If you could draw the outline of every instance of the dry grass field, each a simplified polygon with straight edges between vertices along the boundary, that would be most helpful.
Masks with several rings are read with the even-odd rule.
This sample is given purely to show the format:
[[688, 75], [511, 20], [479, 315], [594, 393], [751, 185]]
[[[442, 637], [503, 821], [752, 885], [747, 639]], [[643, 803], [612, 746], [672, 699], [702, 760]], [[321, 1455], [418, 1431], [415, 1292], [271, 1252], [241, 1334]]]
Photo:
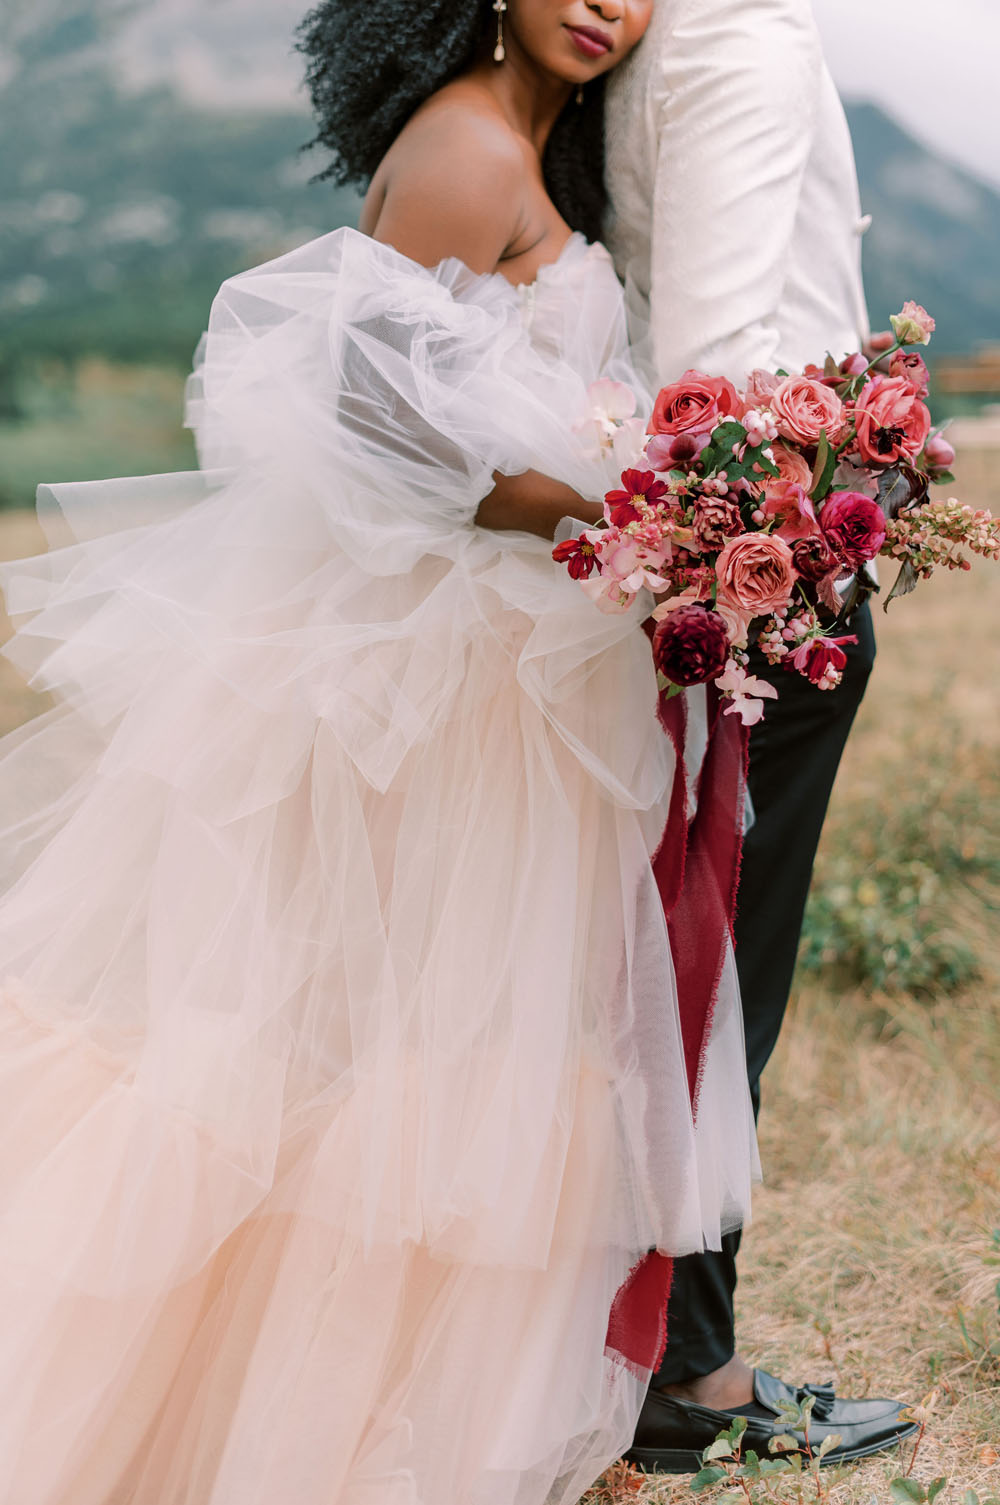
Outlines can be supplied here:
[[[820, 858], [817, 882], [836, 907], [846, 936], [864, 932], [862, 954], [880, 961], [879, 989], [821, 954], [819, 970], [803, 971], [781, 1045], [767, 1076], [761, 1131], [765, 1174], [743, 1256], [739, 1312], [742, 1347], [751, 1360], [797, 1381], [833, 1379], [842, 1394], [894, 1394], [926, 1405], [931, 1416], [911, 1476], [923, 1482], [946, 1476], [945, 1505], [958, 1505], [970, 1488], [983, 1500], [1000, 1493], [1000, 947], [997, 934], [1000, 869], [1000, 567], [978, 566], [973, 575], [937, 578], [878, 618], [880, 649], [877, 670], [842, 771]], [[823, 1477], [834, 1505], [881, 1505], [891, 1499], [890, 1482], [909, 1463], [910, 1448], [901, 1461], [889, 1456]], [[965, 499], [1000, 510], [1000, 450], [964, 454], [957, 489]], [[684, 1478], [601, 1491], [601, 1499], [661, 1505], [691, 1497]], [[0, 659], [0, 727], [14, 726], [39, 704]], [[0, 515], [0, 556], [36, 552], [41, 540], [29, 513]], [[966, 956], [958, 989], [935, 984], [918, 951], [928, 934], [947, 958], [949, 946]]]

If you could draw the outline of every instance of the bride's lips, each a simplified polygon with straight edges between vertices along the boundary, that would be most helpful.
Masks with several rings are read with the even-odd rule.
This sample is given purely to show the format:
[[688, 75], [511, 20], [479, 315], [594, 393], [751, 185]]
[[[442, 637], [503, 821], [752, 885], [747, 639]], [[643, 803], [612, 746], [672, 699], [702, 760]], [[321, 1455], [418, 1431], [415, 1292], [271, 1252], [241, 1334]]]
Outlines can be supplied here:
[[606, 33], [595, 28], [568, 26], [566, 28], [577, 49], [585, 58], [592, 59], [602, 57], [612, 50], [614, 44], [612, 38]]

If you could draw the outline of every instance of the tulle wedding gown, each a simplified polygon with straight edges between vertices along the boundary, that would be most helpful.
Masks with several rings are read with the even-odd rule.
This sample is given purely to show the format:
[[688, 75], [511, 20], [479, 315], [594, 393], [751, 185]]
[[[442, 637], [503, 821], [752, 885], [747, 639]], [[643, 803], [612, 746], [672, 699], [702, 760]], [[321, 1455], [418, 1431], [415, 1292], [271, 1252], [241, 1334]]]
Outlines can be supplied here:
[[25, 1505], [569, 1505], [629, 1441], [646, 1376], [605, 1346], [613, 1297], [645, 1249], [698, 1250], [744, 1218], [755, 1162], [732, 965], [724, 973], [694, 1117], [685, 1076], [670, 951], [649, 858], [663, 831], [675, 755], [657, 723], [649, 646], [634, 617], [601, 616], [536, 538], [473, 525], [494, 470], [538, 469], [596, 497], [613, 481], [572, 430], [597, 376], [628, 379], [622, 296], [605, 252], [576, 236], [530, 289], [447, 262], [433, 273], [351, 231], [338, 231], [223, 285], [190, 389], [201, 472], [42, 489], [49, 553], [3, 566], [2, 581], [18, 630], [5, 652], [57, 704], [0, 742], [0, 1125], [0, 1500]]

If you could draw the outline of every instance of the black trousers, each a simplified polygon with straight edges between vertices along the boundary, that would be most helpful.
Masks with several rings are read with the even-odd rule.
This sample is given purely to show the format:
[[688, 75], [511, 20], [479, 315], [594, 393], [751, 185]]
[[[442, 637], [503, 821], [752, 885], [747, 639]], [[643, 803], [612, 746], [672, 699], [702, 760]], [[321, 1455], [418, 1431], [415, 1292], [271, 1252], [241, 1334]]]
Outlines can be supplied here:
[[[770, 668], [758, 653], [753, 654], [749, 672], [774, 681], [781, 698], [767, 702], [765, 718], [751, 731], [749, 783], [756, 821], [745, 838], [735, 926], [736, 960], [741, 988], [749, 1080], [755, 1115], [760, 1107], [760, 1076], [776, 1044], [788, 999], [814, 858], [839, 762], [873, 664], [875, 649], [870, 610], [863, 605], [843, 631], [857, 634], [858, 644], [847, 648], [848, 662], [841, 685], [835, 691], [820, 691], [799, 675]], [[677, 1260], [667, 1319], [668, 1347], [652, 1383], [654, 1387], [699, 1378], [726, 1363], [735, 1353], [734, 1299], [739, 1231], [725, 1236], [723, 1249]]]

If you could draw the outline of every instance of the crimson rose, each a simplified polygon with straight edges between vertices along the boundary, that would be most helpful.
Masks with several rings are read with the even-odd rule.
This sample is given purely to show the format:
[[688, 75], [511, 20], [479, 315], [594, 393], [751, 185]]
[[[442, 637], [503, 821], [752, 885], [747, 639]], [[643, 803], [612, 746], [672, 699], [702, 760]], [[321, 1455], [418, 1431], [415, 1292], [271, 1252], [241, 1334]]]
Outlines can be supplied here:
[[729, 639], [725, 622], [717, 612], [701, 604], [693, 603], [671, 611], [656, 627], [652, 644], [654, 663], [658, 671], [675, 684], [689, 686], [706, 682], [717, 677], [724, 670], [729, 654]]
[[827, 542], [839, 560], [852, 569], [856, 569], [879, 553], [886, 539], [886, 521], [881, 507], [865, 494], [853, 492], [834, 492], [828, 499], [820, 512], [820, 523]]

